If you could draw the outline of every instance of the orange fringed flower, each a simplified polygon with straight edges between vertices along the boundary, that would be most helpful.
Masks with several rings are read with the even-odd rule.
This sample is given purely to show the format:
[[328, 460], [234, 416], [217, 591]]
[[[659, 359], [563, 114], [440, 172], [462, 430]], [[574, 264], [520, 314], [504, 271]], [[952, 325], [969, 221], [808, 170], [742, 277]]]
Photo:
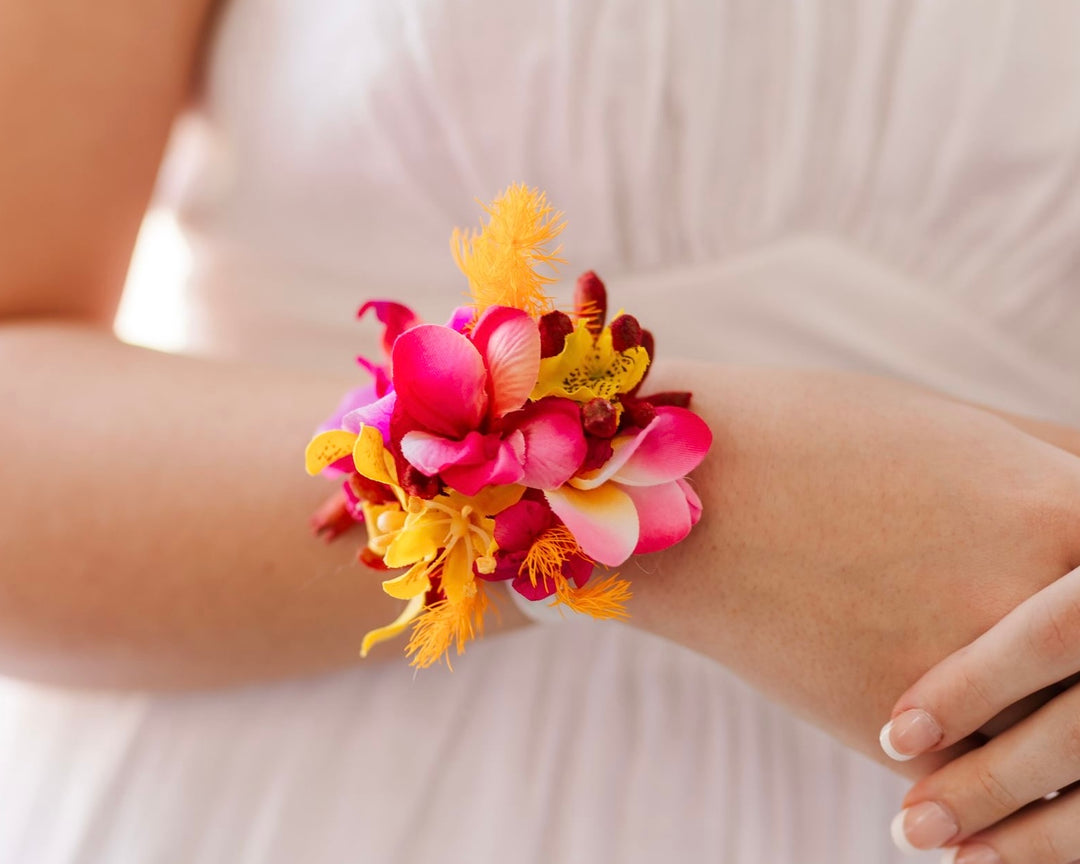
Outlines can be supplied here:
[[[468, 279], [478, 315], [491, 306], [498, 305], [521, 309], [538, 318], [555, 307], [545, 287], [555, 281], [554, 266], [565, 261], [558, 257], [561, 247], [550, 249], [550, 245], [565, 227], [561, 212], [554, 212], [543, 192], [516, 183], [483, 209], [489, 214], [489, 223], [477, 232], [454, 230], [451, 245], [456, 263]], [[552, 269], [551, 275], [536, 271], [540, 264]]]
[[538, 536], [528, 550], [521, 569], [533, 586], [557, 584], [558, 577], [566, 582], [563, 572], [563, 566], [570, 559], [576, 557], [586, 559], [590, 565], [594, 563], [585, 556], [573, 535], [565, 525], [559, 523]]
[[466, 643], [483, 635], [483, 619], [488, 603], [484, 590], [478, 585], [474, 585], [474, 591], [456, 603], [444, 600], [427, 607], [415, 622], [405, 650], [415, 668], [427, 668], [445, 657], [448, 668], [452, 669], [449, 657], [449, 648], [454, 646], [458, 655], [463, 654]]
[[565, 605], [575, 612], [586, 614], [598, 619], [626, 620], [629, 616], [625, 606], [632, 596], [629, 582], [615, 574], [603, 580], [593, 579], [583, 587], [575, 587], [564, 577], [556, 577], [556, 602]]

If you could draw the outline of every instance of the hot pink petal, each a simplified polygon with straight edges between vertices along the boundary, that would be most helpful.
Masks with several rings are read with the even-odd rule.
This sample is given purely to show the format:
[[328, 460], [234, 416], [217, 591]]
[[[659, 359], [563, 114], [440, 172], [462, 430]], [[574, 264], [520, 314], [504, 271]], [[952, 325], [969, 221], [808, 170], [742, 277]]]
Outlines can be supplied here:
[[376, 392], [379, 396], [385, 395], [392, 387], [392, 382], [388, 366], [377, 364], [362, 356], [356, 358], [356, 363], [372, 375]]
[[679, 542], [689, 534], [692, 526], [690, 507], [685, 493], [676, 480], [671, 482], [649, 487], [622, 487], [623, 491], [631, 498], [637, 511], [641, 533], [633, 553], [642, 554], [665, 549]]
[[523, 485], [539, 489], [555, 489], [567, 482], [580, 468], [586, 456], [587, 444], [582, 430], [580, 409], [577, 403], [564, 399], [545, 399], [527, 406], [518, 427], [524, 436], [525, 449]]
[[449, 466], [459, 464], [481, 464], [494, 459], [500, 443], [496, 436], [485, 436], [478, 432], [470, 432], [462, 440], [455, 440], [423, 431], [413, 431], [404, 435], [401, 441], [401, 451], [406, 460], [423, 473], [429, 476], [434, 476]]
[[692, 526], [697, 524], [701, 518], [703, 510], [703, 506], [699, 496], [686, 479], [676, 480], [686, 497], [691, 517], [691, 522]]
[[476, 314], [476, 310], [474, 306], [461, 306], [454, 309], [446, 326], [462, 334], [468, 326], [475, 320]]
[[671, 406], [656, 407], [656, 416], [645, 429], [632, 436], [619, 436], [613, 440], [614, 456], [598, 471], [574, 480], [574, 485], [584, 489], [596, 488], [610, 479], [625, 485], [652, 486], [680, 478], [697, 467], [704, 458], [712, 442], [711, 432], [704, 420], [690, 410]]
[[487, 408], [487, 375], [481, 355], [466, 337], [446, 327], [435, 325], [420, 325], [402, 334], [394, 344], [393, 357], [394, 383], [400, 404], [407, 414], [431, 431], [459, 440], [480, 425]]
[[396, 393], [392, 391], [381, 398], [367, 405], [357, 408], [345, 415], [342, 421], [342, 428], [351, 432], [358, 433], [361, 426], [372, 426], [378, 429], [385, 441], [390, 441], [390, 425], [397, 398]]
[[527, 499], [522, 500], [496, 515], [494, 537], [501, 551], [523, 551], [528, 549], [539, 535], [553, 524], [555, 518], [546, 503]]
[[496, 567], [492, 573], [486, 574], [475, 572], [476, 577], [489, 581], [503, 581], [517, 578], [522, 564], [527, 554], [526, 550], [504, 552], [500, 550], [496, 557]]
[[382, 346], [388, 358], [391, 354], [394, 342], [405, 331], [422, 323], [421, 319], [408, 307], [393, 301], [369, 301], [360, 308], [357, 314], [357, 318], [362, 318], [370, 311], [374, 311], [377, 318], [384, 326], [384, 332], [382, 338]]
[[630, 457], [615, 473], [612, 479], [623, 485], [650, 486], [681, 478], [697, 467], [705, 457], [712, 443], [711, 431], [703, 419], [688, 409], [662, 405], [656, 409], [656, 417], [650, 425], [648, 434]]
[[485, 486], [514, 484], [519, 483], [522, 476], [520, 435], [514, 434], [499, 443], [492, 458], [476, 464], [465, 464], [461, 463], [446, 467], [441, 473], [443, 478], [450, 487], [468, 496], [477, 495]]
[[491, 412], [497, 417], [521, 408], [536, 384], [540, 362], [540, 334], [535, 321], [525, 312], [516, 308], [495, 306], [488, 309], [478, 321], [472, 335], [472, 342], [483, 357], [489, 374], [492, 393]]
[[564, 563], [562, 569], [563, 575], [572, 580], [577, 587], [583, 587], [589, 580], [593, 572], [594, 565], [587, 559], [579, 555], [570, 558]]
[[619, 566], [631, 555], [638, 542], [639, 529], [637, 512], [630, 497], [612, 483], [593, 490], [579, 490], [569, 486], [547, 491], [545, 495], [552, 509], [571, 531], [586, 554], [598, 562], [610, 566]]
[[512, 588], [528, 600], [542, 600], [551, 596], [556, 591], [554, 581], [550, 579], [538, 580], [537, 584], [533, 585], [528, 575], [519, 573], [512, 583]]

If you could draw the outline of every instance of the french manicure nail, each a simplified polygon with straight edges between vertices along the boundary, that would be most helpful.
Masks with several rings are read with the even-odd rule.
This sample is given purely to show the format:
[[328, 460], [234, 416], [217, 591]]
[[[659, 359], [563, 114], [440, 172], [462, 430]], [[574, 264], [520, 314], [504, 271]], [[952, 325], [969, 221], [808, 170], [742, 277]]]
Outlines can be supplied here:
[[911, 709], [899, 715], [883, 727], [879, 738], [882, 749], [891, 758], [896, 761], [908, 761], [924, 753], [942, 740], [944, 734], [939, 724], [930, 714], [921, 709]]
[[942, 858], [941, 864], [1002, 864], [1002, 859], [993, 849], [982, 845], [953, 848]]
[[935, 802], [925, 802], [902, 811], [895, 818], [891, 826], [891, 833], [895, 844], [903, 851], [909, 854], [914, 854], [921, 850], [939, 848], [959, 833], [959, 827], [954, 817], [941, 805]]

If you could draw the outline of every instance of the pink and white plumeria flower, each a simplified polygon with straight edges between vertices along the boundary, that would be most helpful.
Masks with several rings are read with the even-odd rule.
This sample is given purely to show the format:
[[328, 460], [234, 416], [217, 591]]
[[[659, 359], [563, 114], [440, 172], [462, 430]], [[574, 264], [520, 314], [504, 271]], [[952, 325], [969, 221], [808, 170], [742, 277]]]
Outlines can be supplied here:
[[493, 306], [479, 318], [469, 337], [449, 327], [422, 325], [402, 333], [393, 344], [392, 361], [396, 391], [391, 439], [400, 441], [400, 452], [407, 462], [427, 476], [440, 476], [448, 485], [466, 495], [474, 495], [487, 485], [517, 484], [540, 489], [553, 489], [565, 483], [581, 466], [586, 450], [578, 405], [568, 399], [552, 398], [526, 404], [539, 374], [540, 336], [536, 321], [521, 309]]
[[599, 563], [618, 567], [632, 555], [666, 549], [684, 539], [701, 517], [702, 502], [684, 477], [702, 462], [713, 440], [707, 424], [691, 410], [663, 405], [656, 408], [656, 417], [644, 428], [612, 439], [613, 456], [601, 467], [572, 477], [565, 486], [544, 492], [553, 512], [567, 525], [585, 553]]

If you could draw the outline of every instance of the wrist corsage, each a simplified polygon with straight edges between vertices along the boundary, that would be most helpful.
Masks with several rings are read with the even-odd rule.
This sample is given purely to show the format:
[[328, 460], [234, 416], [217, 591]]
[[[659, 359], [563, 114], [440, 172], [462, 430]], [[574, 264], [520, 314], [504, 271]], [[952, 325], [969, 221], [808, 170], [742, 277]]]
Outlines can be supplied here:
[[630, 315], [620, 313], [607, 323], [606, 288], [592, 271], [578, 278], [572, 311], [559, 311], [547, 293], [560, 250], [550, 248], [565, 224], [539, 191], [513, 185], [487, 208], [488, 222], [477, 232], [453, 233], [454, 258], [468, 280], [472, 303], [455, 310], [445, 325], [423, 323], [408, 307], [393, 301], [371, 301], [360, 308], [360, 318], [373, 314], [383, 326], [383, 361], [357, 359], [373, 380], [348, 395], [306, 448], [306, 470], [338, 479], [342, 489], [313, 516], [314, 530], [332, 540], [359, 521], [368, 532], [359, 560], [377, 570], [404, 570], [381, 583], [386, 593], [407, 603], [396, 620], [363, 636], [361, 652], [412, 627], [406, 650], [414, 666], [426, 668], [481, 634], [493, 582], [504, 582], [524, 600], [602, 618], [625, 618], [630, 583], [613, 571], [634, 554], [658, 551], [682, 541], [701, 517], [701, 501], [685, 477], [703, 460], [712, 440], [707, 424], [689, 409], [689, 392], [640, 393], [654, 354], [653, 336]]

